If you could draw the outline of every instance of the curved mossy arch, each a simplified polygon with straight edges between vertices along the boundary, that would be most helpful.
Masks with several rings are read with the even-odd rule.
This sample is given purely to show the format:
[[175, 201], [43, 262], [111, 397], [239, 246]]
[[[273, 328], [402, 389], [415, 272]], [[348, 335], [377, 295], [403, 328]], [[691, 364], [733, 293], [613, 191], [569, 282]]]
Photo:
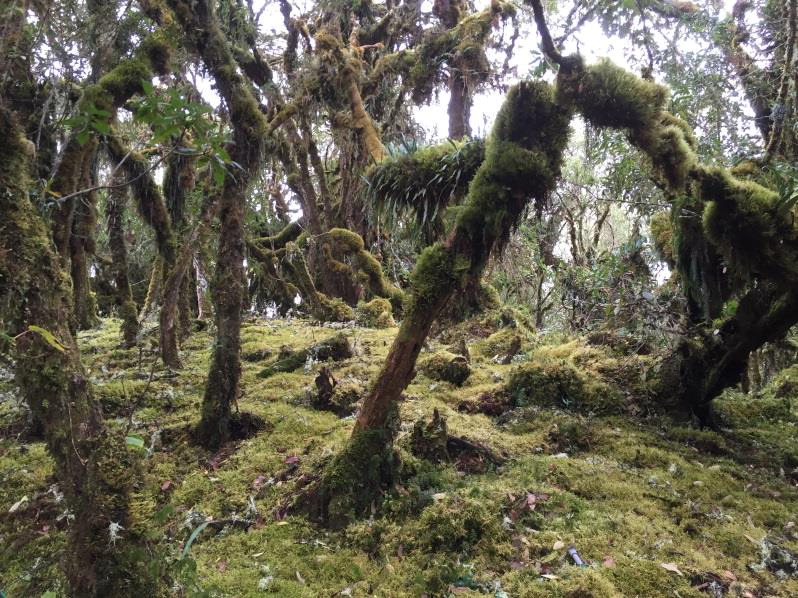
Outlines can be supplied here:
[[[383, 462], [365, 468], [352, 466], [361, 457], [354, 454], [363, 444], [390, 443], [393, 417], [402, 391], [412, 379], [418, 354], [432, 324], [454, 291], [479, 275], [492, 251], [504, 243], [530, 199], [543, 200], [556, 183], [573, 113], [580, 113], [594, 126], [628, 130], [630, 141], [648, 156], [654, 170], [669, 190], [674, 210], [672, 239], [676, 263], [683, 276], [703, 282], [715, 277], [721, 260], [736, 260], [735, 280], [743, 308], [725, 319], [716, 335], [699, 326], [695, 335], [682, 344], [681, 396], [703, 423], [711, 423], [710, 402], [719, 392], [740, 379], [750, 350], [782, 334], [798, 320], [798, 292], [793, 291], [798, 265], [798, 234], [791, 218], [780, 211], [776, 195], [761, 185], [736, 178], [726, 170], [702, 165], [695, 154], [695, 141], [688, 126], [664, 109], [668, 91], [663, 86], [637, 77], [605, 60], [587, 68], [579, 57], [559, 57], [560, 68], [556, 90], [541, 82], [524, 82], [510, 90], [487, 143], [485, 159], [474, 178], [449, 240], [429, 246], [418, 259], [405, 305], [405, 317], [385, 363], [361, 409], [348, 447], [330, 464], [296, 504], [315, 521], [338, 523], [360, 515], [390, 482], [391, 450], [371, 450], [372, 455], [387, 455]], [[684, 225], [677, 213], [686, 205], [702, 213], [701, 226]], [[703, 251], [705, 259], [689, 260], [690, 250]]]
[[[485, 150], [485, 159], [470, 185], [468, 195], [458, 214], [451, 236], [444, 242], [438, 242], [424, 250], [418, 259], [404, 307], [404, 318], [385, 363], [359, 413], [350, 443], [296, 502], [296, 509], [307, 513], [312, 520], [335, 525], [361, 515], [390, 481], [394, 455], [390, 449], [398, 399], [413, 376], [418, 354], [433, 322], [455, 292], [479, 277], [492, 251], [502, 246], [520, 219], [530, 200], [543, 201], [559, 176], [563, 153], [569, 136], [571, 108], [558, 104], [553, 87], [543, 82], [522, 82], [511, 89], [500, 111]], [[357, 454], [364, 445], [369, 447], [369, 466], [352, 466], [363, 458]]]
[[[694, 327], [681, 346], [681, 397], [703, 425], [713, 425], [711, 402], [725, 389], [738, 383], [745, 370], [749, 353], [765, 343], [782, 337], [798, 320], [798, 294], [794, 291], [798, 274], [798, 232], [793, 214], [781, 207], [778, 194], [754, 181], [740, 178], [727, 169], [702, 164], [695, 151], [696, 144], [688, 125], [665, 110], [667, 90], [656, 83], [637, 77], [606, 60], [586, 67], [580, 59], [571, 58], [572, 68], [562, 69], [558, 78], [559, 98], [584, 116], [593, 126], [627, 129], [630, 141], [649, 157], [653, 169], [666, 186], [671, 200], [671, 248], [692, 312]], [[739, 302], [737, 311], [721, 316], [724, 304], [733, 298]]]

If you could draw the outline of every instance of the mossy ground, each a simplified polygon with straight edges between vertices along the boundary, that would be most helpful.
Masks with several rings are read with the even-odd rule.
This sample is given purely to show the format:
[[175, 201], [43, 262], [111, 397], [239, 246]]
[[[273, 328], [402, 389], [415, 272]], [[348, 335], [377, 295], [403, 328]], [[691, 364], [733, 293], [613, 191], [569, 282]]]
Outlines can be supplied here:
[[[646, 379], [619, 384], [623, 372], [637, 371], [641, 359], [608, 354], [575, 341], [554, 345], [541, 338], [526, 345], [519, 364], [497, 365], [492, 350], [472, 350], [472, 374], [460, 388], [418, 375], [405, 394], [399, 438], [403, 479], [372, 517], [334, 533], [318, 529], [300, 517], [284, 517], [280, 508], [295, 490], [293, 482], [338, 451], [348, 437], [353, 421], [309, 408], [306, 398], [320, 364], [263, 379], [256, 374], [284, 346], [303, 350], [335, 333], [331, 328], [303, 321], [249, 321], [242, 330], [242, 343], [252, 354], [243, 364], [243, 394], [237, 406], [268, 421], [266, 429], [213, 455], [189, 443], [188, 427], [197, 421], [213, 338], [206, 332], [195, 333], [183, 347], [184, 369], [175, 374], [153, 364], [154, 354], [120, 349], [119, 321], [105, 320], [101, 328], [80, 334], [84, 360], [114, 426], [142, 438], [151, 452], [142, 451], [133, 509], [137, 521], [175, 557], [193, 527], [207, 517], [217, 520], [251, 519], [250, 529], [234, 524], [203, 531], [190, 549], [201, 585], [227, 596], [434, 596], [534, 596], [705, 596], [712, 583], [731, 596], [789, 596], [798, 594], [798, 581], [758, 567], [764, 538], [798, 553], [796, 469], [798, 465], [798, 393], [787, 370], [759, 399], [729, 392], [717, 404], [727, 428], [722, 432], [702, 431], [652, 406]], [[58, 565], [67, 525], [52, 477], [52, 465], [42, 444], [4, 435], [0, 445], [0, 588], [11, 597], [63, 591]], [[598, 372], [622, 399], [619, 410], [597, 412], [549, 401], [528, 402], [495, 418], [458, 411], [459, 404], [503, 389], [524, 361], [572, 364], [583, 377]], [[407, 445], [415, 420], [429, 420], [434, 408], [447, 418], [449, 435], [465, 437], [507, 455], [509, 460], [478, 475], [458, 471], [457, 464], [433, 464], [411, 456]], [[328, 365], [337, 379], [365, 385], [376, 376], [397, 329], [352, 328], [356, 356]], [[13, 431], [14, 410], [3, 393], [0, 428]], [[589, 567], [574, 567], [565, 550], [573, 545]], [[431, 353], [445, 349], [444, 339], [430, 342]], [[29, 501], [8, 512], [25, 495]]]

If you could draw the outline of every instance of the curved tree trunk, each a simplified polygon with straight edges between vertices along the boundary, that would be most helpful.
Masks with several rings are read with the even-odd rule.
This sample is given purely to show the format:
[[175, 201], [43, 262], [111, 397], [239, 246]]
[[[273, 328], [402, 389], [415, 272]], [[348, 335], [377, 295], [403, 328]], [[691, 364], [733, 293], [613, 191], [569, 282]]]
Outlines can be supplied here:
[[[510, 90], [499, 114], [486, 150], [485, 160], [472, 181], [467, 198], [450, 237], [445, 243], [437, 243], [423, 251], [416, 264], [403, 321], [385, 362], [357, 418], [349, 445], [317, 482], [297, 502], [297, 507], [322, 523], [336, 523], [362, 514], [363, 509], [375, 500], [386, 481], [385, 471], [390, 464], [373, 463], [365, 467], [356, 466], [359, 452], [366, 447], [370, 458], [380, 455], [387, 459], [391, 453], [386, 446], [392, 439], [392, 420], [401, 394], [413, 378], [417, 358], [431, 325], [452, 295], [471, 281], [478, 280], [491, 253], [506, 241], [531, 198], [542, 201], [558, 177], [562, 156], [569, 134], [570, 109], [555, 104], [553, 88], [544, 83], [522, 83]], [[342, 467], [348, 475], [342, 476]]]

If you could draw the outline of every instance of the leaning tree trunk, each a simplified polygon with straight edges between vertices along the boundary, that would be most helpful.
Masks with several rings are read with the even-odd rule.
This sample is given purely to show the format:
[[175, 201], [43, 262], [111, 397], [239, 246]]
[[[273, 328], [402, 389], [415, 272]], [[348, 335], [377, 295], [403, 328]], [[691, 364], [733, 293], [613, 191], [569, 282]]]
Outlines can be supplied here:
[[[141, 595], [153, 590], [145, 588], [147, 575], [138, 567], [136, 552], [146, 554], [131, 528], [128, 506], [132, 464], [123, 439], [110, 433], [104, 423], [99, 405], [94, 399], [69, 323], [72, 316], [70, 280], [52, 246], [47, 229], [29, 198], [29, 148], [33, 145], [23, 137], [10, 112], [0, 104], [0, 208], [4, 216], [0, 229], [0, 246], [14, 248], [0, 259], [0, 315], [11, 333], [16, 335], [15, 350], [17, 380], [34, 416], [42, 423], [48, 448], [55, 462], [55, 469], [74, 519], [69, 531], [64, 561], [69, 594], [75, 596]], [[112, 542], [109, 532], [117, 524], [123, 537], [119, 543]]]
[[531, 198], [542, 202], [559, 175], [562, 156], [569, 134], [570, 110], [555, 103], [553, 89], [543, 82], [525, 82], [511, 89], [499, 114], [486, 150], [485, 160], [475, 176], [451, 237], [444, 243], [437, 243], [423, 252], [416, 264], [403, 321], [385, 363], [360, 411], [348, 446], [296, 503], [296, 507], [318, 522], [336, 525], [363, 514], [390, 481], [392, 424], [400, 396], [412, 379], [417, 358], [431, 325], [452, 295], [471, 281], [478, 279], [492, 251], [505, 243]]
[[122, 320], [122, 336], [124, 346], [128, 348], [135, 346], [139, 327], [136, 303], [134, 301], [129, 280], [127, 250], [124, 234], [125, 206], [129, 193], [124, 176], [118, 174], [113, 180], [112, 187], [106, 199], [106, 216], [110, 250], [112, 262], [119, 314]]

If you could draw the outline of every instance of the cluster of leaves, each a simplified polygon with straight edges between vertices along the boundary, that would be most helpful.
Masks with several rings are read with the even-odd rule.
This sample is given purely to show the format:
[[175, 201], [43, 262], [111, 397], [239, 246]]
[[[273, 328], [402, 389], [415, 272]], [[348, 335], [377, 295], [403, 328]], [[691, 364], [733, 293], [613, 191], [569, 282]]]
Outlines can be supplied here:
[[230, 168], [236, 166], [226, 149], [230, 137], [222, 126], [213, 119], [211, 108], [204, 104], [190, 101], [187, 95], [179, 88], [171, 88], [164, 90], [156, 90], [150, 81], [143, 81], [144, 95], [134, 103], [134, 121], [148, 125], [153, 132], [152, 143], [172, 143], [176, 152], [184, 155], [197, 157], [199, 166], [208, 165], [215, 183], [221, 185], [227, 175], [232, 175]]
[[109, 120], [111, 116], [110, 112], [93, 104], [89, 104], [85, 110], [77, 112], [68, 118], [64, 120], [64, 124], [68, 127], [72, 129], [79, 144], [83, 145], [89, 140], [93, 133], [97, 133], [103, 135], [110, 134], [111, 130]]
[[440, 232], [440, 217], [447, 206], [465, 195], [470, 181], [484, 159], [484, 140], [453, 141], [448, 140], [443, 143], [416, 151], [411, 147], [404, 147], [400, 150], [394, 150], [390, 158], [373, 168], [366, 176], [366, 192], [377, 211], [394, 224], [404, 215], [414, 215], [418, 230], [428, 235]]
[[776, 191], [779, 195], [778, 203], [780, 211], [785, 214], [794, 209], [798, 202], [798, 166], [784, 162], [774, 162], [767, 170], [768, 186]]

